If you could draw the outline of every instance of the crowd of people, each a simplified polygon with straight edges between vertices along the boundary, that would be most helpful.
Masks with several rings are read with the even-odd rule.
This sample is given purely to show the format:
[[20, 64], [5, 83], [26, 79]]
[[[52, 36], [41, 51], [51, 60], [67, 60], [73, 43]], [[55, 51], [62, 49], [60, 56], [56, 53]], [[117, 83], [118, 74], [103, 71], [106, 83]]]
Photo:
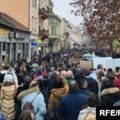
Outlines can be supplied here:
[[[1, 63], [0, 72], [0, 120], [96, 120], [96, 106], [120, 106], [120, 67], [118, 67], [114, 70], [110, 68], [106, 70], [104, 68], [100, 63], [96, 70], [90, 69], [81, 68], [80, 62], [69, 62], [72, 56], [71, 56], [75, 51], [66, 50], [68, 51], [62, 51], [55, 53], [43, 55], [42, 54], [33, 56], [30, 62], [25, 59], [18, 61], [8, 63], [10, 64]], [[94, 77], [93, 75], [94, 72]]]

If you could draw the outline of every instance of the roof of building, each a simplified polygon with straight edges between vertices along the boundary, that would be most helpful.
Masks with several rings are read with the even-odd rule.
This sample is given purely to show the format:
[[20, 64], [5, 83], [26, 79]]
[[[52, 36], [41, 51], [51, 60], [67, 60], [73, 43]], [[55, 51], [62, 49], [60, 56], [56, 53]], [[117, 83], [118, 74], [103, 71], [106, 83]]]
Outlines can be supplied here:
[[1, 12], [0, 13], [0, 24], [13, 28], [19, 30], [27, 32], [30, 32], [29, 29], [17, 21], [13, 18], [9, 16], [8, 15]]

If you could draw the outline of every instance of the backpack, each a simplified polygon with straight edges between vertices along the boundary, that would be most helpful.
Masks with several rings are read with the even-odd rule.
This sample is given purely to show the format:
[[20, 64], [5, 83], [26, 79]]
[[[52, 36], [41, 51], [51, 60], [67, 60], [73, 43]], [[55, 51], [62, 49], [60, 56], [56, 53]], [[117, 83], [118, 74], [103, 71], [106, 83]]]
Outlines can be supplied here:
[[38, 95], [40, 93], [39, 91], [31, 102], [26, 102], [23, 107], [23, 110], [30, 110], [34, 111], [34, 108], [32, 104], [33, 103], [35, 99]]
[[23, 110], [29, 110], [34, 111], [34, 108], [31, 102], [27, 102], [23, 107]]

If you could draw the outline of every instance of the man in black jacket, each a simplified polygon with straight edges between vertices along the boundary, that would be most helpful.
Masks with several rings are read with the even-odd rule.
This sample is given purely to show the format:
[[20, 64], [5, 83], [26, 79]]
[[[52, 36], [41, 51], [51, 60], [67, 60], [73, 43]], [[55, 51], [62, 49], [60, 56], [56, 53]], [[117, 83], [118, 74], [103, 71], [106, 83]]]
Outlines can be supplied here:
[[77, 82], [73, 80], [74, 81], [71, 81], [69, 85], [70, 85], [70, 89], [69, 93], [65, 96], [64, 96], [60, 102], [58, 113], [59, 113], [60, 117], [64, 118], [64, 120], [77, 120], [78, 115], [80, 110], [82, 109], [86, 102], [87, 98], [88, 97], [84, 95], [79, 92], [79, 88]]

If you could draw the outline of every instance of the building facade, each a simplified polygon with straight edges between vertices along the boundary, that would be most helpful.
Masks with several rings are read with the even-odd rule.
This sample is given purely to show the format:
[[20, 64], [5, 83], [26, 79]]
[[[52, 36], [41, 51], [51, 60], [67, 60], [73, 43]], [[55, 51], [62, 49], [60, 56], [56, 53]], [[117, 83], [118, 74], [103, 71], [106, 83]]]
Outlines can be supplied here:
[[29, 47], [30, 32], [26, 27], [22, 25], [18, 22], [9, 16], [3, 13], [0, 13], [0, 61], [5, 61], [3, 62], [9, 63], [11, 61], [16, 61], [29, 56], [28, 52], [30, 48]]
[[41, 45], [41, 43], [39, 44], [38, 42], [38, 48], [44, 52], [42, 53], [48, 53], [48, 47], [49, 39], [48, 38], [49, 34], [48, 30], [49, 32], [49, 0], [40, 0], [39, 3], [39, 36], [38, 34], [39, 39], [41, 39], [43, 41]]
[[61, 42], [60, 40], [61, 44], [61, 49], [63, 50], [67, 48], [68, 35], [67, 28], [67, 21], [63, 18], [59, 18], [61, 19], [60, 28], [60, 36]]
[[10, 16], [23, 25], [31, 31], [30, 38], [30, 44], [29, 44], [31, 49], [29, 51], [29, 57], [31, 57], [31, 54], [34, 54], [35, 48], [35, 46], [32, 46], [31, 42], [32, 43], [36, 43], [36, 41], [38, 38], [39, 25], [38, 16], [39, 0], [10, 0], [12, 1], [6, 0], [1, 0], [0, 3], [0, 12], [2, 12]]
[[84, 44], [84, 41], [81, 34], [80, 28], [68, 22], [66, 23], [68, 23], [67, 27], [67, 31], [69, 34], [68, 41], [70, 48], [78, 48]]
[[59, 51], [61, 48], [61, 44], [60, 31], [60, 27], [61, 19], [58, 17], [60, 16], [58, 16], [53, 12], [53, 8], [54, 6], [52, 2], [53, 1], [50, 1], [49, 5], [50, 9], [49, 7], [50, 10], [49, 15], [49, 50], [53, 52]]

